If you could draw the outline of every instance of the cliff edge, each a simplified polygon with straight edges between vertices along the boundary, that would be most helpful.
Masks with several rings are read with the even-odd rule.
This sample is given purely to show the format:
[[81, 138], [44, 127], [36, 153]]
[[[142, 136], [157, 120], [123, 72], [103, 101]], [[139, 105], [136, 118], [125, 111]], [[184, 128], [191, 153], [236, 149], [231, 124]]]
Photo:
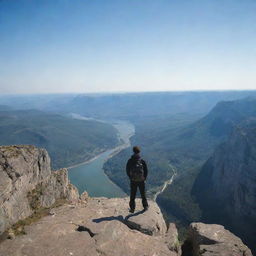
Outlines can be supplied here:
[[50, 164], [50, 159], [46, 150], [27, 145], [28, 146], [0, 146], [0, 206], [0, 234], [1, 234], [14, 223], [30, 216], [39, 209], [49, 207], [53, 205], [59, 200], [77, 200], [79, 196], [77, 190], [73, 185], [69, 183], [66, 169], [62, 169], [57, 171], [51, 171]]
[[[79, 196], [76, 188], [68, 182], [67, 170], [51, 171], [49, 157], [46, 151], [32, 146], [11, 146], [9, 147], [0, 147], [0, 201], [1, 205], [0, 220], [1, 226], [0, 256], [26, 256], [61, 256], [65, 255], [90, 256], [100, 255], [109, 256], [176, 256], [182, 254], [178, 238], [178, 234], [175, 224], [171, 223], [167, 225], [157, 204], [149, 200], [149, 211], [142, 211], [141, 201], [137, 199], [137, 211], [131, 215], [128, 211], [129, 198], [89, 198], [86, 192]], [[187, 242], [192, 245], [190, 253], [207, 256], [220, 255], [235, 255], [252, 256], [251, 252], [239, 239], [219, 225], [214, 226], [194, 222], [191, 226]], [[15, 233], [16, 229], [21, 229], [20, 236]], [[40, 218], [32, 219], [35, 215]], [[212, 245], [209, 247], [209, 240]], [[34, 221], [25, 221], [30, 219]]]

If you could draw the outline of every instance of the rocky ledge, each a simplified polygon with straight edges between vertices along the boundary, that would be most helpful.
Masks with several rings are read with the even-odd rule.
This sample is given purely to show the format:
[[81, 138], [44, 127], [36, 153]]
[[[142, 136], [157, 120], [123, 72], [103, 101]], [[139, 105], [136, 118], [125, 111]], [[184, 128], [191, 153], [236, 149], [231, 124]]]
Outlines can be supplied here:
[[221, 225], [212, 224], [196, 223], [191, 223], [189, 229], [188, 237], [187, 242], [191, 243], [191, 247], [193, 251], [193, 255], [212, 256], [216, 255], [221, 256], [253, 256], [249, 248], [244, 245], [240, 238], [239, 238], [227, 230]]
[[6, 240], [0, 244], [0, 255], [15, 255], [46, 256], [44, 255], [61, 256], [65, 255], [90, 256], [102, 255], [109, 256], [147, 256], [173, 256], [178, 255], [179, 247], [175, 225], [170, 225], [168, 232], [159, 208], [155, 202], [150, 201], [150, 206], [148, 212], [143, 212], [141, 208], [133, 214], [129, 214], [128, 209], [128, 198], [121, 199], [121, 198], [108, 199], [104, 198], [91, 198], [86, 202], [81, 200], [79, 203], [67, 204], [51, 210], [51, 215], [45, 217], [29, 226], [25, 227], [25, 235], [19, 236], [12, 240]]
[[[140, 200], [136, 200], [138, 207], [135, 213], [129, 213], [128, 208], [129, 198], [89, 198], [86, 192], [79, 196], [76, 188], [68, 182], [67, 170], [51, 171], [49, 157], [46, 151], [32, 146], [13, 146], [11, 147], [0, 147], [0, 235], [0, 256], [62, 256], [66, 255], [89, 256], [101, 255], [108, 256], [168, 256], [187, 255], [197, 255], [212, 256], [216, 255], [235, 256], [252, 256], [250, 250], [243, 244], [241, 240], [219, 225], [208, 225], [201, 223], [191, 223], [188, 240], [184, 243], [190, 244], [191, 249], [181, 252], [177, 229], [173, 223], [167, 225], [159, 208], [155, 202], [149, 200], [149, 211], [143, 211]], [[21, 235], [15, 234], [15, 229], [21, 229]], [[61, 204], [56, 207], [57, 200], [61, 200]], [[16, 224], [21, 222], [21, 226]]]

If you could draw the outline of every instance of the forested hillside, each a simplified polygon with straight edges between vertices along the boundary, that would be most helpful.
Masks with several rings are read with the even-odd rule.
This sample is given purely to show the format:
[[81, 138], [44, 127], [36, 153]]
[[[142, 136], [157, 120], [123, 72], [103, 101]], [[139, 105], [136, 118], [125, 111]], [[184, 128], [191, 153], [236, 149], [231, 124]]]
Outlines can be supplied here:
[[[171, 186], [167, 187], [163, 194], [159, 195], [158, 202], [168, 214], [169, 218], [180, 221], [185, 224], [192, 221], [200, 219], [202, 213], [191, 192], [195, 180], [202, 166], [205, 162], [212, 154], [217, 146], [226, 141], [231, 132], [241, 123], [251, 117], [256, 117], [256, 100], [248, 98], [248, 99], [233, 101], [221, 102], [217, 104], [215, 108], [207, 115], [184, 130], [190, 131], [189, 136], [181, 136], [175, 137], [172, 141], [173, 143], [171, 148], [170, 146], [169, 157], [170, 161], [175, 165], [179, 173]], [[176, 144], [179, 139], [180, 141]]]
[[79, 120], [64, 116], [55, 114], [51, 114], [35, 110], [25, 110], [21, 111], [0, 111], [0, 145], [23, 144], [30, 144], [47, 149], [52, 159], [52, 164], [53, 168], [67, 167], [74, 164], [84, 161], [91, 158], [104, 150], [115, 146], [118, 142], [116, 129], [111, 125], [95, 121]]

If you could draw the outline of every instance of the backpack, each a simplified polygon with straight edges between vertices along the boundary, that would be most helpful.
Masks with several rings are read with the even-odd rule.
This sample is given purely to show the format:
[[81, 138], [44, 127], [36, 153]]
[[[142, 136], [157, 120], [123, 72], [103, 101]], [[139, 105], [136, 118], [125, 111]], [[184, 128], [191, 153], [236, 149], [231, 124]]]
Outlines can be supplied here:
[[132, 163], [130, 170], [130, 176], [132, 181], [140, 182], [145, 180], [144, 175], [144, 171], [143, 164], [141, 160], [142, 159], [137, 159], [139, 160], [133, 160]]

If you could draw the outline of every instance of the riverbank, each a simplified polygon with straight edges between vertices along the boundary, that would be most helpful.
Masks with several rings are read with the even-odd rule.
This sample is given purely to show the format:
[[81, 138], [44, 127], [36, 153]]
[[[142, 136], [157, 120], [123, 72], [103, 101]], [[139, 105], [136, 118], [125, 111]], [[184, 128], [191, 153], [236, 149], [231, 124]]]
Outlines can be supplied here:
[[133, 125], [130, 123], [121, 121], [119, 122], [116, 121], [111, 124], [115, 126], [118, 132], [119, 144], [113, 148], [108, 150], [104, 151], [91, 159], [87, 160], [82, 163], [75, 165], [76, 167], [69, 169], [69, 176], [71, 181], [74, 185], [78, 187], [80, 193], [86, 190], [90, 196], [105, 197], [110, 197], [108, 198], [117, 197], [122, 197], [127, 196], [125, 192], [106, 175], [103, 168], [104, 163], [110, 158], [117, 154], [124, 149], [130, 146], [130, 139], [134, 134], [135, 130]]
[[78, 167], [82, 165], [87, 164], [97, 159], [103, 154], [107, 151], [112, 149], [106, 149], [102, 151], [97, 155], [92, 158], [89, 159], [77, 164], [67, 167], [64, 168], [70, 169]]
[[123, 136], [120, 132], [120, 126], [129, 124], [130, 125], [128, 122], [120, 121], [115, 121], [109, 122], [102, 120], [91, 118], [84, 117], [78, 114], [72, 113], [71, 112], [71, 116], [75, 119], [84, 120], [94, 120], [96, 121], [110, 124], [117, 129], [117, 136], [119, 140], [119, 143], [123, 143], [113, 148], [105, 149], [101, 151], [99, 149], [99, 153], [93, 157], [84, 161], [65, 168], [70, 169], [75, 168], [81, 166], [85, 164], [88, 164], [96, 160], [108, 151], [113, 150], [113, 152], [106, 160], [106, 161], [112, 157], [117, 154], [124, 149], [130, 146], [130, 139], [135, 133], [135, 129], [129, 134], [127, 136]]
[[106, 157], [106, 161], [113, 157], [113, 156], [117, 154], [123, 150], [127, 148], [131, 145], [130, 143], [130, 139], [136, 133], [130, 134], [128, 137], [129, 142], [123, 142], [125, 143], [114, 148], [112, 148], [106, 149], [102, 151], [97, 155], [92, 158], [89, 159], [82, 162], [65, 168], [70, 169], [81, 166], [82, 165], [90, 163], [93, 161], [97, 160], [100, 157], [106, 152], [110, 150], [113, 150], [113, 154], [112, 152], [107, 159]]

